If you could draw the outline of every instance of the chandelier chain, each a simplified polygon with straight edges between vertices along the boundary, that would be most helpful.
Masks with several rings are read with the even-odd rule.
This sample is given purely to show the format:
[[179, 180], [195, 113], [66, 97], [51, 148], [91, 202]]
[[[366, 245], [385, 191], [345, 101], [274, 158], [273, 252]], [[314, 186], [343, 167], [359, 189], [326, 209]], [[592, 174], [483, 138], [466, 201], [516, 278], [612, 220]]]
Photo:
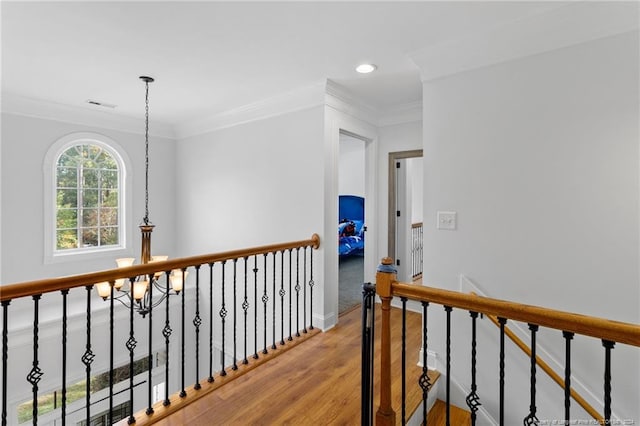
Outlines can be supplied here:
[[145, 86], [146, 90], [145, 97], [145, 215], [143, 221], [145, 225], [149, 225], [149, 210], [148, 206], [149, 200], [149, 81], [145, 79]]

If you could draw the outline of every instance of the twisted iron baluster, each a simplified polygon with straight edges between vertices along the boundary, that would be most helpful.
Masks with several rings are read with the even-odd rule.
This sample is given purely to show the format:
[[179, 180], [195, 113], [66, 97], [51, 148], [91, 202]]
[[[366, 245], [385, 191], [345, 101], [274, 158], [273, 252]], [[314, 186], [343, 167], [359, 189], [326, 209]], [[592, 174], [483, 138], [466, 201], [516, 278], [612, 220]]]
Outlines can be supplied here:
[[306, 323], [307, 317], [306, 310], [307, 306], [306, 299], [306, 292], [307, 260], [307, 246], [305, 246], [303, 252], [303, 309], [303, 333], [309, 333], [306, 326], [307, 322]]
[[[113, 397], [114, 375], [114, 288], [115, 282], [113, 281], [109, 282], [110, 287], [109, 308], [109, 326], [110, 330], [109, 347], [109, 409], [108, 418], [109, 424], [113, 424]], [[63, 390], [63, 407], [64, 405], [64, 400], [67, 400]]]
[[10, 304], [10, 301], [2, 301], [3, 315], [2, 347], [2, 387], [2, 426], [7, 426], [7, 385], [8, 381], [7, 377], [8, 357], [8, 308]]
[[185, 325], [185, 298], [186, 290], [185, 273], [186, 269], [181, 269], [181, 279], [183, 287], [181, 294], [181, 390], [179, 395], [182, 399], [187, 395], [185, 387], [185, 342], [186, 338]]
[[[67, 391], [66, 387], [67, 365], [67, 336], [68, 320], [67, 316], [68, 304], [67, 305], [69, 289], [61, 290], [62, 298], [62, 349], [62, 367], [61, 410], [61, 416], [62, 426], [66, 425], [66, 395]], [[112, 328], [110, 333], [113, 333]]]
[[220, 376], [226, 376], [225, 363], [225, 358], [226, 354], [225, 349], [225, 327], [226, 321], [227, 311], [225, 307], [225, 268], [226, 260], [222, 260], [222, 275], [221, 279], [222, 281], [221, 300], [222, 304], [220, 309], [219, 314], [221, 318], [222, 327], [222, 338], [221, 345], [222, 343], [221, 354], [221, 367]]
[[95, 357], [95, 355], [92, 350], [91, 337], [91, 291], [94, 287], [90, 285], [85, 287], [87, 292], [86, 315], [86, 346], [85, 351], [81, 359], [82, 363], [85, 365], [86, 373], [86, 383], [85, 387], [86, 395], [86, 401], [85, 405], [86, 411], [86, 420], [88, 425], [91, 417], [90, 412], [90, 395], [91, 373], [91, 365]]
[[170, 271], [165, 271], [166, 285], [165, 312], [165, 324], [162, 333], [165, 339], [165, 358], [166, 356], [165, 365], [165, 397], [163, 402], [163, 406], [167, 406], [170, 405], [169, 392], [169, 368], [170, 354], [169, 349], [170, 341], [170, 337], [172, 333], [172, 330], [170, 326], [170, 308], [169, 301], [170, 303], [169, 292], [171, 287], [170, 284]]
[[500, 325], [500, 344], [499, 367], [499, 401], [499, 422], [500, 426], [504, 426], [504, 404], [505, 378], [505, 326], [507, 322], [507, 318], [497, 317], [498, 321]]
[[276, 262], [277, 252], [272, 252], [273, 262], [273, 281], [272, 279], [273, 287], [273, 293], [272, 291], [273, 296], [272, 317], [272, 346], [271, 348], [275, 350], [277, 346], [276, 345]]
[[284, 297], [286, 294], [284, 287], [284, 258], [285, 250], [281, 250], [281, 271], [280, 290], [279, 292], [281, 304], [281, 313], [280, 317], [281, 321], [281, 336], [280, 345], [285, 345], [284, 338]]
[[249, 306], [247, 293], [248, 275], [248, 258], [244, 256], [244, 297], [242, 305], [242, 308], [244, 312], [244, 357], [242, 363], [246, 365], [248, 364], [247, 353], [247, 318], [248, 310]]
[[[130, 408], [130, 414], [128, 420], [128, 424], [132, 424], [136, 422], [134, 415], [134, 361], [134, 350], [137, 344], [134, 334], [134, 307], [135, 303], [134, 292], [134, 285], [137, 278], [133, 277], [130, 280], [130, 296], [131, 306], [130, 304], [129, 338], [126, 343], [126, 346], [129, 352], [129, 399], [131, 403]], [[87, 401], [86, 405], [88, 411], [90, 404], [88, 399], [89, 397], [90, 374], [88, 370], [87, 372]], [[90, 425], [90, 416], [87, 411], [87, 417], [86, 424]]]
[[236, 257], [233, 261], [233, 359], [232, 370], [238, 370], [237, 361], [237, 263], [238, 259]]
[[422, 372], [419, 379], [419, 384], [422, 390], [422, 398], [423, 402], [422, 406], [423, 410], [423, 418], [426, 424], [427, 414], [427, 403], [428, 393], [431, 387], [430, 379], [428, 373], [427, 356], [428, 352], [427, 339], [427, 311], [429, 303], [422, 300], [421, 304], [423, 308], [423, 322], [422, 329], [423, 333], [422, 360]]
[[564, 402], [565, 408], [565, 425], [570, 425], [570, 420], [571, 382], [571, 341], [574, 337], [574, 333], [565, 331], [563, 331], [563, 336], [565, 339], [565, 373], [564, 394], [565, 398]]
[[310, 293], [310, 297], [309, 306], [311, 311], [310, 314], [310, 324], [309, 329], [312, 330], [314, 329], [313, 324], [313, 311], [312, 313], [313, 305], [313, 289], [314, 285], [313, 274], [313, 248], [311, 248], [310, 253], [310, 279], [309, 283]]
[[373, 423], [373, 409], [374, 357], [374, 343], [375, 335], [374, 331], [375, 319], [375, 310], [373, 301], [375, 297], [375, 285], [368, 283], [363, 283], [363, 290], [362, 319], [362, 338], [361, 393], [361, 425], [371, 426]]
[[196, 308], [195, 315], [193, 320], [193, 324], [195, 328], [195, 337], [196, 351], [195, 355], [196, 361], [196, 379], [194, 387], [195, 391], [201, 389], [201, 385], [199, 381], [200, 374], [199, 371], [199, 363], [200, 365], [199, 356], [200, 343], [199, 338], [200, 328], [202, 321], [200, 316], [199, 305], [199, 295], [200, 269], [201, 265], [195, 265], [196, 277]]
[[471, 412], [471, 422], [472, 426], [475, 426], [476, 420], [476, 413], [480, 405], [479, 398], [477, 394], [476, 375], [476, 346], [477, 342], [476, 335], [476, 324], [478, 316], [478, 312], [469, 311], [472, 319], [472, 332], [471, 355], [471, 390], [466, 398], [466, 402]]
[[264, 253], [263, 256], [264, 267], [263, 272], [264, 281], [263, 286], [263, 292], [262, 299], [264, 310], [263, 315], [264, 323], [264, 327], [263, 331], [264, 335], [263, 337], [264, 347], [262, 353], [267, 354], [268, 353], [267, 348], [267, 326], [268, 328], [267, 319], [267, 305], [269, 298], [267, 292], [267, 253]]
[[258, 288], [258, 276], [257, 259], [257, 255], [254, 255], [254, 266], [253, 270], [254, 276], [254, 352], [253, 359], [259, 359], [257, 346], [258, 334], [257, 318], [258, 316], [258, 298], [257, 294]]
[[611, 424], [611, 365], [611, 350], [614, 348], [615, 342], [602, 339], [602, 344], [605, 349], [605, 361], [604, 384], [604, 418], [605, 424]]
[[149, 317], [148, 334], [148, 406], [145, 412], [148, 416], [154, 413], [153, 404], [153, 388], [152, 381], [153, 359], [153, 347], [152, 343], [153, 329], [152, 323], [153, 305], [153, 291], [155, 276], [155, 274], [150, 274], [148, 278], [149, 282], [148, 290], [149, 294], [149, 309], [148, 313]]
[[402, 330], [401, 353], [401, 377], [402, 381], [401, 388], [401, 424], [404, 425], [406, 424], [406, 336], [406, 324], [407, 302], [407, 297], [401, 297], [402, 307]]
[[209, 342], [209, 375], [207, 381], [210, 383], [214, 382], [213, 371], [213, 304], [214, 300], [213, 293], [213, 271], [214, 263], [210, 263], [209, 266], [210, 270], [209, 291]]
[[42, 377], [43, 373], [39, 366], [38, 354], [39, 334], [39, 301], [42, 295], [33, 295], [34, 305], [34, 312], [33, 335], [33, 361], [32, 368], [26, 379], [32, 385], [33, 401], [33, 407], [32, 411], [33, 425], [37, 425], [38, 407], [38, 384]]
[[452, 307], [444, 306], [446, 314], [446, 377], [447, 375], [446, 384], [446, 418], [445, 422], [446, 426], [450, 426], [450, 388], [451, 366], [451, 317]]
[[292, 341], [292, 285], [292, 249], [289, 249], [289, 289], [288, 293], [289, 299], [289, 332], [288, 341]]
[[539, 421], [536, 415], [537, 408], [536, 407], [536, 333], [538, 330], [538, 325], [533, 324], [529, 324], [529, 328], [531, 332], [531, 388], [530, 392], [531, 394], [530, 413], [524, 418], [523, 425], [538, 425]]
[[299, 316], [299, 299], [300, 287], [299, 264], [299, 252], [300, 248], [298, 247], [296, 250], [296, 284], [295, 288], [296, 294], [296, 337], [300, 337]]

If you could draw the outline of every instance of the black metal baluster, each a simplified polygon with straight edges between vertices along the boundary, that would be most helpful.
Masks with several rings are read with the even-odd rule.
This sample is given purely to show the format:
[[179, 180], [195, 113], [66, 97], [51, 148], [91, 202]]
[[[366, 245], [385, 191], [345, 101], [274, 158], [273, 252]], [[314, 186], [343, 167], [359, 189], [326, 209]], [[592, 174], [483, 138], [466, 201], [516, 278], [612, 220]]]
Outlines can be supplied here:
[[450, 426], [450, 388], [451, 366], [451, 317], [452, 307], [444, 306], [446, 314], [446, 377], [447, 375], [446, 384], [446, 406], [445, 404], [446, 412], [446, 418], [445, 422], [446, 426]]
[[90, 401], [91, 369], [91, 365], [95, 357], [95, 355], [92, 350], [91, 337], [91, 290], [93, 289], [93, 285], [85, 286], [87, 293], [86, 316], [86, 348], [81, 360], [85, 366], [86, 372], [86, 383], [85, 387], [86, 393], [86, 401], [85, 405], [86, 411], [86, 419], [88, 425], [91, 417], [90, 410]]
[[[109, 327], [110, 331], [109, 344], [109, 409], [108, 418], [109, 424], [113, 425], [113, 397], [114, 375], [114, 288], [115, 282], [111, 280], [110, 284], [109, 311]], [[63, 396], [63, 405], [66, 398], [66, 396]]]
[[528, 415], [524, 419], [524, 425], [538, 425], [539, 421], [536, 415], [537, 408], [536, 405], [536, 333], [538, 330], [538, 325], [533, 324], [529, 324], [529, 328], [531, 332], [531, 367], [530, 376], [531, 386], [530, 395], [531, 393], [530, 411]]
[[154, 413], [153, 404], [153, 384], [152, 380], [153, 360], [153, 344], [152, 346], [153, 326], [152, 318], [153, 310], [153, 290], [155, 278], [155, 274], [150, 274], [148, 277], [149, 282], [148, 286], [149, 298], [149, 309], [148, 314], [149, 316], [148, 331], [148, 384], [147, 388], [148, 394], [148, 406], [145, 412], [148, 416]]
[[375, 334], [374, 330], [375, 320], [375, 309], [374, 305], [375, 293], [375, 285], [368, 283], [363, 283], [363, 290], [362, 317], [362, 343], [361, 390], [361, 424], [364, 426], [373, 426], [373, 406], [374, 394], [373, 390], [374, 376], [374, 346]]
[[267, 304], [269, 299], [267, 292], [267, 253], [264, 253], [263, 256], [264, 266], [264, 270], [263, 274], [264, 280], [263, 293], [262, 300], [264, 307], [264, 311], [263, 315], [264, 321], [264, 348], [262, 352], [264, 354], [268, 354], [267, 347]]
[[68, 297], [69, 289], [61, 290], [62, 298], [62, 365], [61, 410], [61, 416], [62, 426], [66, 425], [66, 395], [67, 391], [66, 387], [67, 365], [67, 345], [68, 341], [67, 337], [68, 325]]
[[280, 345], [285, 345], [284, 338], [284, 297], [286, 294], [284, 287], [284, 260], [285, 250], [281, 250], [281, 270], [280, 289], [279, 293], [280, 297], [281, 312], [280, 316], [281, 328], [281, 336]]
[[289, 332], [288, 341], [292, 341], [292, 304], [292, 249], [289, 249], [289, 289], [288, 293], [289, 299]]
[[237, 259], [236, 257], [233, 261], [233, 359], [232, 370], [238, 370], [237, 361]]
[[181, 293], [181, 390], [179, 396], [182, 398], [186, 397], [185, 382], [185, 341], [186, 337], [185, 326], [185, 298], [186, 290], [185, 273], [186, 269], [181, 269], [181, 278], [183, 287]]
[[406, 336], [406, 324], [407, 302], [407, 297], [401, 297], [402, 307], [402, 320], [401, 353], [401, 420], [401, 424], [404, 425], [406, 424]]
[[258, 287], [258, 274], [257, 259], [257, 255], [254, 255], [254, 266], [253, 270], [254, 276], [254, 352], [253, 359], [259, 359], [258, 352], [257, 341], [258, 337], [257, 332], [258, 334], [257, 316], [258, 318], [258, 299], [257, 295]]
[[296, 284], [295, 288], [296, 294], [296, 337], [300, 337], [299, 316], [299, 299], [300, 287], [299, 264], [299, 252], [300, 248], [298, 247], [296, 250]]
[[574, 337], [574, 333], [566, 331], [563, 331], [563, 336], [565, 340], [565, 372], [564, 391], [565, 421], [565, 425], [570, 425], [570, 413], [571, 391], [571, 341]]
[[225, 330], [227, 311], [225, 305], [225, 270], [226, 260], [222, 260], [222, 275], [221, 279], [222, 281], [221, 300], [222, 304], [219, 314], [221, 318], [222, 328], [222, 338], [221, 363], [221, 367], [220, 376], [226, 376], [225, 361], [226, 352], [225, 351]]
[[244, 314], [244, 357], [242, 361], [243, 365], [248, 364], [247, 353], [247, 318], [249, 305], [248, 300], [247, 290], [248, 280], [248, 258], [244, 256], [244, 297], [242, 307]]
[[272, 279], [273, 288], [272, 295], [273, 295], [272, 318], [272, 349], [276, 350], [276, 301], [277, 297], [276, 296], [276, 262], [277, 252], [272, 252], [273, 264], [273, 281]]
[[309, 304], [310, 310], [310, 324], [309, 329], [312, 330], [314, 329], [313, 324], [313, 289], [314, 285], [313, 274], [313, 248], [311, 248], [310, 253], [310, 279], [309, 283], [310, 293], [310, 300]]
[[207, 381], [210, 383], [214, 382], [213, 371], [213, 304], [214, 300], [213, 293], [213, 270], [214, 264], [210, 262], [209, 266], [210, 270], [209, 291], [209, 355], [209, 375]]
[[33, 426], [37, 425], [38, 411], [38, 384], [42, 377], [43, 373], [39, 366], [38, 352], [39, 338], [39, 301], [42, 295], [33, 295], [34, 305], [34, 312], [33, 335], [33, 361], [32, 368], [26, 379], [32, 386], [33, 402], [32, 407], [32, 412]]
[[507, 322], [507, 318], [497, 317], [500, 327], [500, 343], [499, 366], [499, 425], [504, 426], [504, 411], [505, 389], [505, 326]]
[[305, 334], [308, 333], [307, 326], [307, 312], [306, 291], [306, 286], [307, 280], [306, 282], [307, 270], [307, 248], [305, 245], [303, 252], [303, 331]]
[[201, 385], [199, 381], [200, 374], [199, 371], [200, 357], [199, 359], [200, 347], [200, 342], [199, 338], [200, 328], [202, 321], [200, 316], [199, 305], [199, 298], [200, 290], [199, 292], [200, 274], [200, 265], [195, 265], [196, 277], [196, 308], [195, 315], [193, 320], [193, 324], [195, 328], [195, 345], [196, 373], [194, 389], [197, 390], [201, 389]]
[[[128, 420], [128, 424], [132, 424], [135, 423], [134, 411], [134, 350], [137, 344], [134, 333], [134, 306], [135, 308], [134, 287], [136, 279], [137, 278], [133, 277], [130, 280], [130, 303], [131, 301], [130, 311], [129, 338], [126, 343], [126, 346], [129, 351], [129, 386], [130, 414]], [[88, 399], [89, 392], [89, 388], [88, 388], [90, 380], [89, 372], [87, 372], [87, 397]], [[90, 417], [88, 412], [87, 415], [86, 424], [90, 426]], [[89, 400], [87, 399], [87, 411], [89, 408]]]
[[604, 384], [604, 424], [608, 425], [611, 424], [611, 388], [611, 350], [614, 348], [615, 342], [602, 339], [602, 343], [605, 350], [605, 361]]
[[10, 304], [10, 301], [6, 301], [2, 301], [3, 315], [2, 347], [2, 372], [3, 370], [2, 379], [3, 377], [2, 386], [2, 426], [7, 426], [7, 385], [8, 381], [7, 377], [8, 369], [8, 308]]
[[419, 380], [419, 384], [422, 390], [422, 398], [423, 402], [422, 406], [423, 410], [422, 414], [426, 426], [427, 420], [427, 403], [428, 393], [431, 387], [430, 379], [428, 373], [428, 364], [427, 327], [428, 324], [427, 319], [427, 311], [429, 303], [424, 301], [421, 302], [423, 309], [423, 322], [422, 327], [423, 335], [422, 358], [422, 371]]
[[169, 392], [169, 365], [170, 357], [169, 353], [170, 339], [172, 332], [170, 325], [170, 300], [169, 293], [171, 288], [170, 281], [170, 271], [165, 271], [166, 285], [166, 292], [167, 292], [165, 300], [165, 325], [163, 328], [162, 333], [165, 339], [165, 358], [166, 356], [165, 365], [165, 397], [163, 402], [163, 406], [167, 406], [170, 405]]
[[477, 417], [476, 413], [480, 405], [479, 398], [477, 394], [476, 373], [476, 357], [477, 353], [476, 348], [477, 343], [476, 330], [476, 325], [478, 316], [478, 312], [469, 311], [472, 319], [472, 331], [471, 354], [471, 388], [470, 392], [466, 398], [466, 402], [471, 412], [471, 425], [475, 426]]

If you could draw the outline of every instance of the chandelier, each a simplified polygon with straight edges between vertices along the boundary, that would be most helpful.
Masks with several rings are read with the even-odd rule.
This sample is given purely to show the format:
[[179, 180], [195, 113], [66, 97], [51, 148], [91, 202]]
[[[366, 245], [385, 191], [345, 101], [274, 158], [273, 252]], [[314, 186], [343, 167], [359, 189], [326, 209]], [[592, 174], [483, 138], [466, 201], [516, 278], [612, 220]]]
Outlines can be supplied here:
[[[112, 297], [129, 308], [133, 305], [136, 311], [144, 317], [150, 310], [158, 305], [171, 294], [179, 294], [183, 287], [188, 271], [177, 269], [170, 272], [168, 282], [164, 287], [160, 282], [161, 272], [142, 277], [135, 277], [128, 280], [124, 278], [116, 280], [113, 284], [113, 289], [117, 291]], [[155, 226], [149, 221], [149, 83], [155, 82], [152, 77], [141, 76], [139, 77], [145, 84], [145, 213], [142, 222], [139, 226], [142, 238], [140, 263], [145, 264], [167, 260], [168, 256], [161, 255], [157, 256], [151, 256], [151, 234]], [[111, 284], [107, 282], [96, 283], [96, 289], [100, 297], [106, 300], [111, 294]], [[134, 265], [135, 258], [121, 258], [115, 260], [119, 269]], [[150, 285], [159, 290], [160, 297], [153, 299], [149, 290]]]

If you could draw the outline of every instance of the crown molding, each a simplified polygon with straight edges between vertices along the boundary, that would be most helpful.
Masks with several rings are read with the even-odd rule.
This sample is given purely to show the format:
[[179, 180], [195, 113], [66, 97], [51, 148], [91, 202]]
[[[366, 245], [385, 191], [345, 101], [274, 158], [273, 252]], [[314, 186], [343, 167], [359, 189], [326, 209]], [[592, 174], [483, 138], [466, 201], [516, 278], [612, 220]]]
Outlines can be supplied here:
[[413, 102], [407, 103], [395, 106], [386, 110], [381, 114], [377, 124], [380, 127], [390, 126], [412, 122], [422, 121], [423, 102], [420, 100]]
[[345, 88], [339, 84], [331, 80], [327, 80], [325, 92], [325, 104], [330, 107], [336, 110], [373, 125], [377, 125], [379, 118], [379, 110], [369, 105], [357, 98]]
[[[91, 127], [95, 127], [137, 134], [144, 134], [144, 127], [139, 119], [118, 115], [111, 112], [101, 111], [75, 106], [66, 105], [43, 100], [30, 98], [8, 93], [2, 93], [1, 111], [5, 113], [75, 124]], [[157, 137], [176, 138], [173, 127], [165, 123], [151, 121], [150, 134]]]
[[601, 2], [579, 1], [557, 7], [548, 11], [511, 22], [483, 34], [476, 34], [432, 46], [413, 52], [409, 56], [419, 66], [423, 82], [453, 74], [513, 60], [635, 30], [640, 27], [639, 2]]
[[175, 133], [178, 140], [254, 121], [320, 106], [324, 103], [325, 82], [324, 81], [305, 87], [284, 93], [239, 107], [185, 122], [175, 126]]

